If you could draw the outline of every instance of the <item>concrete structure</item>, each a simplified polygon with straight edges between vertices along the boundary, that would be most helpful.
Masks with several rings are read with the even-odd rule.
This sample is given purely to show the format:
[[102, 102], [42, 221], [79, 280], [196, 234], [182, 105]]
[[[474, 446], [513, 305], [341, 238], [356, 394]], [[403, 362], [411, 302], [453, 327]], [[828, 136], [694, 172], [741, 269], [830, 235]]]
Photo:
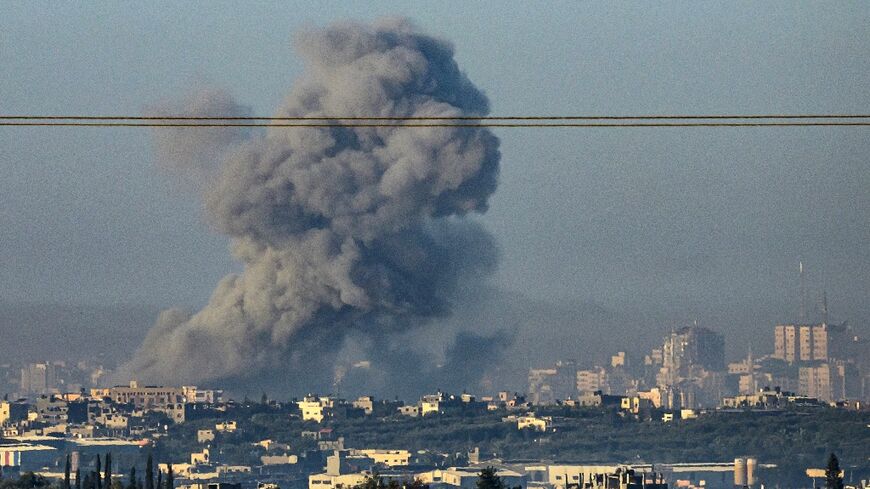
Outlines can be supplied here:
[[326, 412], [327, 408], [331, 408], [334, 404], [334, 400], [327, 398], [323, 398], [313, 395], [309, 395], [296, 403], [300, 410], [303, 420], [309, 420], [321, 423], [326, 416]]
[[832, 383], [836, 380], [831, 378], [838, 373], [827, 363], [823, 363], [815, 366], [802, 366], [799, 370], [799, 393], [806, 396], [816, 398], [825, 401], [830, 401], [835, 400], [832, 388]]
[[575, 361], [559, 361], [552, 368], [530, 369], [528, 377], [528, 391], [529, 401], [535, 405], [555, 404], [557, 400], [564, 399], [571, 397], [577, 392], [576, 383], [577, 366]]
[[21, 393], [25, 395], [43, 395], [47, 394], [58, 393], [57, 388], [56, 373], [55, 366], [49, 363], [32, 363], [24, 366], [21, 370], [21, 379], [20, 383]]
[[29, 407], [26, 403], [20, 402], [0, 401], [0, 425], [7, 423], [13, 423], [27, 419], [27, 415]]
[[667, 485], [663, 481], [659, 475], [652, 471], [651, 466], [599, 465], [548, 465], [547, 469], [548, 483], [555, 489], [566, 489], [570, 487], [577, 487], [589, 489], [667, 489]]
[[824, 323], [798, 325], [792, 324], [776, 325], [774, 329], [774, 349], [773, 358], [784, 360], [788, 363], [818, 361], [825, 362], [835, 359], [844, 359], [848, 339], [847, 328], [843, 325], [836, 325]]
[[578, 392], [592, 392], [605, 389], [602, 388], [607, 385], [607, 374], [606, 370], [598, 366], [597, 368], [585, 370], [578, 370], [576, 373], [576, 388]]
[[366, 415], [371, 415], [374, 410], [374, 401], [373, 397], [369, 396], [362, 396], [352, 402], [353, 407], [360, 409], [364, 411]]
[[418, 417], [420, 414], [420, 407], [416, 405], [405, 405], [397, 408], [397, 410], [400, 415], [412, 417]]
[[209, 429], [201, 429], [197, 431], [197, 443], [208, 443], [215, 440], [215, 434], [213, 430]]
[[120, 404], [131, 404], [137, 409], [163, 408], [169, 405], [183, 405], [185, 401], [184, 390], [180, 388], [157, 386], [148, 386], [140, 387], [136, 381], [131, 381], [129, 386], [118, 386], [108, 389], [108, 397], [114, 402]]
[[518, 430], [529, 429], [544, 432], [552, 425], [553, 417], [537, 417], [535, 413], [526, 413], [528, 414], [518, 416], [513, 415], [502, 418], [502, 421], [512, 423], [516, 423]]
[[[465, 489], [475, 489], [478, 478], [482, 468], [480, 467], [451, 467], [446, 469], [438, 469], [426, 472], [416, 474], [416, 477], [431, 487], [436, 486], [447, 486]], [[511, 488], [518, 487], [525, 489], [527, 486], [527, 476], [523, 473], [503, 468], [497, 468], [496, 475], [502, 479], [506, 486]]]
[[372, 459], [375, 463], [391, 467], [401, 467], [410, 465], [410, 452], [406, 450], [365, 449], [361, 449], [359, 450], [352, 450], [351, 453], [355, 455], [361, 455]]
[[289, 465], [298, 463], [298, 455], [284, 455], [264, 455], [260, 457], [261, 464], [266, 466], [271, 465]]
[[204, 448], [201, 452], [194, 452], [190, 454], [190, 465], [206, 465], [210, 463], [210, 452], [208, 448]]
[[190, 403], [213, 404], [222, 403], [223, 392], [222, 390], [200, 389], [195, 386], [182, 386], [182, 392], [185, 402]]

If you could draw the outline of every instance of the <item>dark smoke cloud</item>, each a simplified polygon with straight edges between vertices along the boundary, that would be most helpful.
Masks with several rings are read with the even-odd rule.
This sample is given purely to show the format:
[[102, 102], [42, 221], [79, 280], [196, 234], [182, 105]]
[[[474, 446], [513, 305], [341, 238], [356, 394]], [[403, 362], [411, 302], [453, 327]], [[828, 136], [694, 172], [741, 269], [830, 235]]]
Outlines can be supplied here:
[[[244, 272], [223, 278], [206, 306], [194, 315], [176, 309], [164, 312], [127, 368], [127, 373], [148, 382], [227, 382], [266, 379], [297, 388], [320, 388], [332, 381], [335, 358], [349, 334], [369, 338], [374, 346], [448, 313], [460, 280], [479, 280], [495, 267], [498, 252], [492, 238], [481, 226], [462, 217], [470, 213], [483, 213], [496, 186], [500, 157], [497, 138], [488, 130], [477, 128], [272, 128], [226, 151], [239, 135], [195, 135], [197, 130], [166, 131], [159, 141], [160, 153], [182, 163], [184, 168], [209, 168], [216, 159], [224, 161], [218, 176], [204, 192], [208, 220], [233, 240], [233, 255], [244, 264]], [[476, 116], [488, 114], [488, 100], [457, 67], [450, 43], [421, 33], [405, 20], [389, 20], [370, 25], [348, 23], [302, 33], [295, 43], [306, 64], [306, 72], [275, 115], [282, 116]], [[186, 110], [209, 114], [218, 107], [237, 112], [241, 107], [230, 99], [200, 98]]]
[[[355, 345], [342, 350], [342, 357], [352, 359], [336, 366], [335, 388], [343, 394], [352, 396], [375, 393], [388, 397], [396, 396], [402, 399], [412, 399], [425, 393], [431, 393], [439, 389], [454, 394], [461, 391], [490, 392], [497, 388], [494, 381], [500, 382], [504, 380], [500, 369], [504, 362], [506, 353], [513, 343], [516, 336], [514, 332], [500, 330], [489, 333], [465, 330], [456, 331], [442, 352], [419, 348], [411, 338], [403, 337], [386, 338], [360, 348], [354, 346], [372, 339], [351, 337]], [[366, 361], [354, 361], [361, 349]]]
[[[223, 156], [228, 149], [246, 140], [250, 134], [248, 128], [233, 127], [231, 128], [206, 128], [186, 129], [156, 128], [152, 131], [157, 166], [189, 186], [201, 191], [215, 175], [220, 168]], [[191, 117], [248, 117], [252, 115], [251, 108], [238, 104], [228, 92], [213, 88], [201, 88], [193, 90], [178, 100], [167, 100], [146, 108], [144, 115], [154, 117], [186, 116]]]

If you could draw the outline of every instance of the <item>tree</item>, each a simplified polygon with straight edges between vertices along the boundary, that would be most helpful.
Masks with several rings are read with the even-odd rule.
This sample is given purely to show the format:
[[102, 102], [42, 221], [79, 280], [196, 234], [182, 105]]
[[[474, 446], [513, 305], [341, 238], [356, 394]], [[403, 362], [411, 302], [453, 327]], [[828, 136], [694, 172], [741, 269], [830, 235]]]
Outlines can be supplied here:
[[826, 480], [825, 489], [843, 489], [844, 485], [838, 458], [833, 452], [829, 456], [825, 473]]
[[107, 453], [105, 457], [104, 482], [104, 487], [107, 489], [111, 489], [112, 485], [112, 475], [111, 470], [112, 470], [111, 466], [112, 464], [111, 453]]
[[101, 459], [98, 453], [95, 461], [94, 482], [96, 489], [102, 489], [101, 472]]
[[69, 453], [67, 453], [65, 460], [64, 479], [62, 487], [64, 489], [70, 489], [70, 481], [71, 457]]
[[496, 468], [489, 466], [482, 470], [476, 483], [477, 489], [506, 489], [505, 485], [499, 476], [496, 475]]
[[147, 457], [145, 472], [145, 489], [154, 489], [153, 458], [150, 452]]

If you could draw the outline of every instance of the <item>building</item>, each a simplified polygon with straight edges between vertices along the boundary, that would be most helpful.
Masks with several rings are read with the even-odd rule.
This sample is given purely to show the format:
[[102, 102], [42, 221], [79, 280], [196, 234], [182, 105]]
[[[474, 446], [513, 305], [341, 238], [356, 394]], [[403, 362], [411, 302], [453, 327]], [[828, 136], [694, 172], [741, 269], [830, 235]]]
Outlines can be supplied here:
[[774, 352], [772, 357], [789, 363], [819, 361], [825, 362], [835, 359], [843, 359], [846, 355], [846, 349], [849, 337], [846, 326], [822, 323], [811, 325], [807, 324], [803, 325], [787, 324], [774, 326]]
[[189, 403], [208, 404], [216, 404], [222, 402], [223, 392], [222, 390], [200, 389], [195, 386], [182, 386], [181, 390], [185, 402]]
[[20, 402], [0, 401], [0, 425], [8, 423], [15, 423], [27, 419], [27, 415], [29, 407], [27, 404]]
[[577, 370], [576, 375], [576, 388], [578, 392], [592, 392], [602, 390], [607, 383], [607, 374], [604, 368], [598, 367], [597, 368], [586, 370]]
[[215, 440], [215, 432], [210, 429], [199, 429], [197, 432], [197, 442], [201, 444], [211, 442]]
[[725, 371], [724, 340], [721, 335], [706, 328], [695, 326], [690, 326], [670, 333], [665, 339], [662, 350], [662, 364], [656, 377], [656, 385], [661, 389], [662, 395], [661, 405], [668, 409], [694, 408], [718, 405], [724, 390]]
[[660, 474], [653, 472], [650, 466], [634, 467], [622, 465], [549, 465], [547, 468], [548, 484], [555, 489], [567, 489], [571, 487], [578, 487], [588, 489], [667, 489], [667, 485]]
[[375, 463], [391, 467], [401, 467], [410, 465], [410, 459], [411, 453], [407, 450], [395, 450], [373, 449], [361, 449], [359, 450], [352, 450], [351, 453], [355, 455], [361, 455], [372, 459]]
[[424, 416], [434, 414], [453, 414], [459, 412], [463, 409], [464, 405], [462, 400], [452, 395], [448, 395], [440, 391], [435, 394], [431, 394], [422, 396], [419, 405], [419, 415]]
[[21, 393], [25, 395], [44, 395], [58, 392], [57, 388], [56, 371], [55, 366], [49, 363], [32, 363], [24, 366], [21, 370], [21, 378], [20, 385]]
[[[438, 469], [416, 474], [416, 478], [431, 487], [444, 486], [466, 489], [475, 489], [481, 471], [481, 467], [450, 467], [446, 469]], [[514, 488], [517, 487], [525, 489], [528, 482], [526, 474], [505, 468], [501, 467], [496, 467], [496, 474], [504, 483], [506, 487]]]
[[528, 390], [529, 400], [532, 404], [539, 405], [555, 404], [557, 400], [570, 398], [577, 392], [576, 384], [577, 366], [575, 361], [558, 361], [553, 368], [535, 369], [530, 369], [528, 377]]
[[325, 410], [333, 405], [333, 400], [327, 398], [323, 398], [313, 395], [309, 395], [296, 403], [300, 410], [303, 420], [307, 421], [308, 420], [321, 423], [326, 416]]
[[535, 413], [526, 413], [528, 414], [517, 416], [513, 415], [503, 418], [502, 421], [506, 422], [517, 423], [517, 430], [529, 429], [544, 432], [551, 426], [553, 421], [552, 417], [544, 416], [546, 417], [537, 417]]
[[147, 410], [155, 408], [164, 408], [170, 405], [183, 405], [185, 401], [185, 397], [183, 388], [178, 388], [158, 386], [148, 386], [140, 387], [136, 381], [131, 381], [129, 386], [118, 386], [108, 389], [108, 397], [114, 402], [120, 404], [131, 404], [136, 409], [143, 409]]
[[374, 401], [373, 397], [369, 396], [362, 396], [352, 402], [353, 407], [363, 410], [366, 415], [371, 415], [374, 411]]

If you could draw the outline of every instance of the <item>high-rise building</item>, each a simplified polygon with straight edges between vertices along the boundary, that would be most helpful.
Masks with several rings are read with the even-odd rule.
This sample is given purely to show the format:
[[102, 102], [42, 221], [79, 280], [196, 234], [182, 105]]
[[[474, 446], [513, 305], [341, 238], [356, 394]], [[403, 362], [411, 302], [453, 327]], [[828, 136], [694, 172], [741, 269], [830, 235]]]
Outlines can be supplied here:
[[20, 387], [23, 394], [27, 395], [36, 394], [38, 395], [51, 393], [57, 390], [57, 384], [54, 365], [47, 363], [33, 363], [24, 366], [21, 370], [21, 380]]
[[693, 408], [705, 405], [716, 405], [721, 396], [725, 371], [724, 340], [720, 334], [703, 327], [692, 326], [671, 332], [665, 339], [662, 350], [662, 365], [656, 378], [657, 385], [668, 393], [667, 408]]
[[607, 373], [603, 368], [598, 367], [588, 370], [578, 370], [576, 373], [576, 388], [578, 392], [592, 392], [600, 390], [605, 386]]
[[550, 404], [558, 400], [572, 397], [576, 392], [576, 377], [577, 367], [575, 361], [558, 361], [553, 368], [539, 369], [530, 369], [528, 377], [529, 386], [528, 392], [532, 404]]
[[835, 359], [842, 359], [845, 355], [845, 347], [848, 337], [846, 327], [842, 325], [836, 325], [824, 323], [810, 325], [777, 325], [774, 329], [774, 340], [775, 345], [773, 357], [791, 363], [798, 361], [802, 362], [821, 361], [825, 362]]
[[800, 367], [799, 374], [799, 392], [800, 394], [826, 401], [833, 400], [832, 384], [831, 379], [832, 370], [830, 364], [825, 363], [815, 366]]
[[777, 325], [774, 330], [775, 344], [773, 358], [784, 360], [792, 364], [796, 359], [796, 325]]
[[683, 328], [670, 334], [665, 340], [663, 347], [663, 360], [662, 369], [668, 371], [664, 374], [672, 379], [691, 376], [694, 369], [701, 369], [712, 371], [725, 371], [724, 340], [720, 334], [703, 327], [692, 326]]

